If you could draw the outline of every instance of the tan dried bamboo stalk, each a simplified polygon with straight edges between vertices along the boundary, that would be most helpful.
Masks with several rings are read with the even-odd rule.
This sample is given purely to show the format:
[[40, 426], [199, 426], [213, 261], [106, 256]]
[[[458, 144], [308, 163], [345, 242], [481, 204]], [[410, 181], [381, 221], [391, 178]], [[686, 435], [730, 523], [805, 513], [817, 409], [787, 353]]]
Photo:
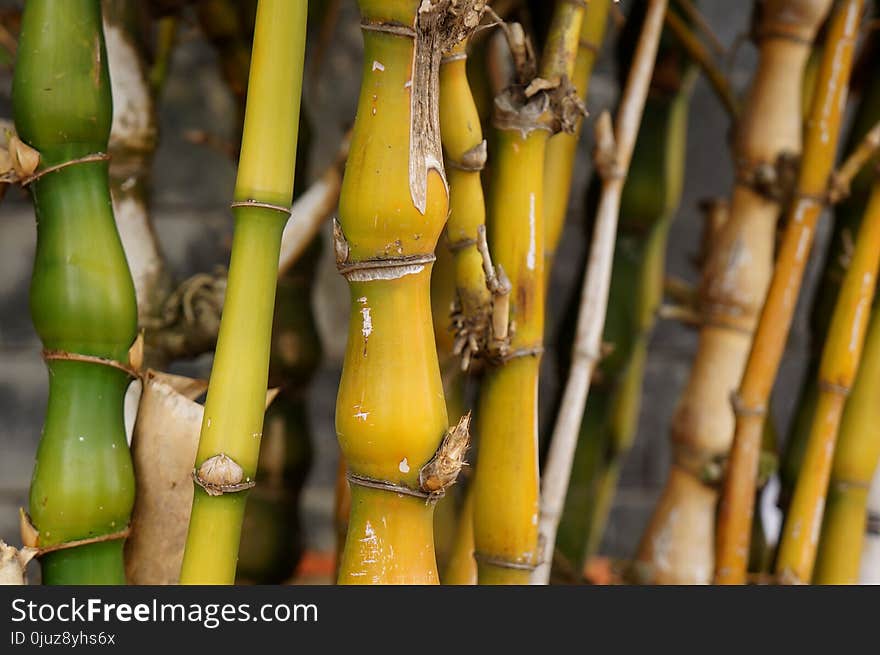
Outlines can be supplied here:
[[776, 164], [782, 155], [795, 155], [801, 148], [801, 79], [815, 33], [833, 0], [766, 0], [756, 34], [760, 49], [758, 66], [737, 127], [734, 148], [735, 165], [738, 171], [730, 208], [730, 216], [711, 243], [700, 290], [699, 305], [702, 322], [697, 353], [691, 373], [672, 420], [671, 430], [674, 458], [669, 479], [642, 540], [637, 558], [642, 581], [658, 584], [690, 584], [710, 582], [714, 565], [712, 537], [717, 491], [713, 477], [708, 475], [729, 450], [734, 422], [729, 399], [739, 381], [751, 342], [752, 334], [772, 270], [772, 256], [782, 191], [777, 183], [768, 189], [757, 185], [758, 173], [778, 179]]
[[792, 319], [803, 274], [814, 237], [816, 223], [826, 202], [829, 179], [834, 161], [859, 23], [864, 0], [839, 0], [833, 13], [809, 119], [806, 124], [804, 153], [794, 198], [787, 215], [788, 221], [765, 304], [762, 309], [742, 380], [732, 400], [736, 417], [734, 438], [723, 487], [716, 534], [715, 582], [721, 584], [745, 584], [762, 433], [770, 394], [782, 356]]
[[642, 32], [627, 80], [613, 131], [607, 113], [600, 118], [597, 130], [597, 149], [596, 164], [602, 178], [602, 190], [596, 216], [592, 244], [583, 286], [570, 371], [543, 472], [540, 502], [539, 532], [543, 541], [542, 561], [531, 577], [534, 584], [548, 583], [557, 530], [571, 473], [571, 468], [592, 374], [598, 360], [606, 310], [620, 201], [650, 83], [667, 5], [666, 0], [651, 0], [648, 5]]

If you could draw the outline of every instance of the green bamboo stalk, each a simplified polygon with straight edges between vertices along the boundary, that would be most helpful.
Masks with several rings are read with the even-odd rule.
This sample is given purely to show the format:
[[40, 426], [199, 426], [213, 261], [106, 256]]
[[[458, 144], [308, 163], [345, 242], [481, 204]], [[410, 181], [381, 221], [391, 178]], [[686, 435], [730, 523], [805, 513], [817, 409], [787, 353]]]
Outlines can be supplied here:
[[[134, 498], [134, 478], [123, 425], [123, 396], [129, 380], [126, 372], [104, 363], [79, 359], [84, 356], [126, 365], [136, 330], [137, 315], [134, 288], [112, 214], [106, 161], [99, 159], [71, 164], [40, 177], [31, 184], [37, 218], [37, 249], [31, 291], [31, 310], [35, 328], [47, 351], [56, 351], [58, 359], [49, 359], [49, 401], [30, 493], [30, 517], [42, 549], [61, 548], [42, 556], [43, 581], [48, 584], [124, 584], [122, 545]], [[42, 171], [107, 150], [112, 113], [110, 84], [102, 31], [100, 0], [31, 0], [25, 7], [13, 86], [13, 104], [17, 131], [22, 139], [40, 152]], [[63, 546], [87, 538], [96, 542], [74, 547]]]
[[273, 207], [289, 207], [292, 195], [306, 28], [306, 3], [277, 0], [260, 0], [258, 5], [240, 161], [234, 197], [236, 221], [226, 296], [195, 467], [196, 489], [181, 574], [182, 584], [233, 582], [247, 492], [255, 479], [263, 424], [273, 310], [281, 236], [288, 214]]

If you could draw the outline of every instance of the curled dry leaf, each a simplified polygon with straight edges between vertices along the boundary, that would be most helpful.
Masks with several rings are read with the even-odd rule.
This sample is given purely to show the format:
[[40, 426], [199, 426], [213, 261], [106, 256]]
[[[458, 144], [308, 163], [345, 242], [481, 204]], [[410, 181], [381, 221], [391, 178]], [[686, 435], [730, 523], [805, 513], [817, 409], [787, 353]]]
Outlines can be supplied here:
[[37, 550], [29, 547], [25, 547], [19, 550], [6, 544], [3, 540], [0, 540], [0, 585], [22, 585], [27, 584], [26, 575], [26, 569], [27, 565], [36, 554]]

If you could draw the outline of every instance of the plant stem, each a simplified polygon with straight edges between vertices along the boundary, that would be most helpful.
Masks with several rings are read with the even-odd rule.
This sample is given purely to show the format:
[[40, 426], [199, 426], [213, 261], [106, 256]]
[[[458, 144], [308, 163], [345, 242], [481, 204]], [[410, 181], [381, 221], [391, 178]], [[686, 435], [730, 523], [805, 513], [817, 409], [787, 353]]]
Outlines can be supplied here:
[[[180, 579], [183, 584], [233, 583], [247, 490], [237, 492], [232, 485], [251, 482], [255, 478], [265, 406], [273, 310], [281, 236], [287, 215], [273, 209], [254, 206], [235, 208], [236, 221], [226, 295], [196, 461], [197, 477], [210, 477], [210, 471], [202, 468], [206, 461], [235, 465], [227, 475], [201, 481], [220, 486], [221, 495], [209, 495], [201, 485], [197, 485]], [[292, 195], [306, 27], [306, 4], [272, 0], [259, 0], [240, 161], [234, 197], [237, 202], [253, 201], [289, 207]]]
[[716, 479], [705, 476], [727, 452], [733, 432], [733, 418], [729, 396], [738, 384], [751, 342], [752, 332], [772, 270], [772, 256], [783, 189], [772, 195], [748, 181], [757, 169], [775, 171], [781, 155], [798, 153], [801, 145], [801, 78], [815, 33], [832, 0], [771, 0], [762, 4], [761, 19], [757, 31], [760, 50], [758, 65], [735, 132], [734, 160], [739, 172], [730, 203], [730, 215], [710, 242], [699, 293], [699, 309], [702, 321], [697, 352], [689, 378], [673, 416], [671, 429], [674, 457], [670, 476], [641, 542], [641, 566], [651, 583], [704, 584], [710, 582], [714, 564], [712, 535], [717, 497]]
[[[575, 159], [583, 121], [578, 119], [574, 133], [561, 132], [552, 136], [548, 141], [544, 170], [545, 196], [545, 279], [549, 281], [553, 260], [564, 226], [568, 206]], [[586, 101], [592, 73], [604, 40], [611, 0], [590, 0], [584, 14], [572, 82], [581, 101]]]
[[[74, 163], [35, 180], [31, 185], [37, 218], [37, 250], [31, 289], [31, 308], [34, 325], [46, 350], [68, 353], [47, 362], [49, 373], [49, 401], [30, 493], [30, 518], [38, 532], [38, 547], [56, 547], [76, 540], [106, 537], [105, 541], [57, 550], [41, 557], [45, 584], [124, 584], [122, 545], [134, 498], [134, 478], [123, 425], [123, 396], [129, 380], [125, 372], [111, 366], [78, 360], [77, 355], [87, 355], [128, 365], [128, 352], [136, 333], [137, 314], [134, 289], [111, 209], [107, 162]], [[33, 0], [25, 6], [13, 86], [13, 98], [16, 128], [23, 141], [40, 152], [43, 169], [107, 150], [111, 121], [111, 95], [99, 0], [73, 0], [61, 3], [48, 0]]]
[[[433, 491], [441, 492], [456, 478], [463, 453], [459, 451], [448, 478], [429, 490], [426, 477], [446, 446], [445, 432], [467, 442], [467, 417], [457, 430], [449, 431], [432, 324], [429, 290], [433, 252], [447, 216], [448, 198], [442, 162], [437, 101], [441, 54], [469, 35], [459, 27], [448, 3], [411, 0], [360, 0], [364, 42], [364, 64], [360, 98], [340, 202], [340, 223], [335, 226], [337, 264], [350, 285], [352, 313], [336, 409], [336, 427], [351, 486], [351, 509], [345, 546], [340, 562], [340, 584], [429, 584], [438, 582], [433, 539]], [[458, 7], [468, 16], [481, 11], [480, 2]]]
[[[490, 203], [489, 245], [512, 285], [510, 318], [517, 328], [510, 336], [509, 350], [486, 375], [481, 386], [478, 409], [480, 454], [474, 485], [475, 554], [479, 584], [526, 584], [539, 561], [538, 526], [538, 377], [544, 325], [544, 220], [543, 179], [546, 145], [550, 135], [561, 128], [564, 117], [552, 111], [548, 90], [539, 90], [529, 97], [528, 90], [539, 78], [533, 79], [533, 62], [525, 61], [518, 72], [518, 82], [496, 98], [494, 122], [497, 153], [494, 158]], [[551, 93], [566, 95], [566, 83], [573, 71], [584, 9], [579, 3], [557, 2], [541, 67], [541, 78], [547, 82]]]
[[597, 161], [602, 179], [602, 187], [588, 263], [583, 285], [571, 366], [560, 409], [555, 425], [543, 473], [539, 527], [544, 543], [543, 561], [533, 575], [533, 582], [547, 584], [558, 525], [571, 473], [571, 467], [593, 371], [598, 361], [609, 290], [616, 230], [621, 198], [647, 96], [660, 39], [667, 2], [663, 0], [650, 0], [636, 51], [622, 96], [613, 133], [608, 119], [608, 136], [599, 133], [597, 140], [599, 157], [605, 158], [605, 162]]
[[762, 309], [742, 380], [734, 400], [736, 419], [733, 445], [723, 486], [716, 536], [715, 583], [741, 584], [745, 581], [762, 431], [768, 402], [787, 338], [803, 273], [815, 233], [815, 226], [822, 209], [834, 160], [859, 21], [864, 4], [863, 0], [840, 0], [835, 7], [829, 26], [827, 43], [819, 73], [816, 92], [805, 133], [805, 147], [797, 187], [767, 297]]

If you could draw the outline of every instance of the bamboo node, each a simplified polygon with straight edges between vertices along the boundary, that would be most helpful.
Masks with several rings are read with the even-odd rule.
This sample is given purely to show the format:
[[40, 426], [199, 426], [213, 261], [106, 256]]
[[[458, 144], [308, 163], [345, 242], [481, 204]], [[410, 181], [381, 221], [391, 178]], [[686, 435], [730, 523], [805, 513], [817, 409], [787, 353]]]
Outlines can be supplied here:
[[114, 540], [126, 539], [130, 533], [130, 526], [115, 532], [81, 539], [64, 542], [43, 547], [40, 546], [40, 533], [33, 524], [29, 515], [24, 509], [19, 508], [21, 540], [26, 549], [33, 553], [30, 557], [40, 557], [46, 554], [62, 550]]
[[479, 563], [485, 564], [497, 567], [516, 570], [533, 571], [541, 564], [533, 556], [533, 560], [526, 562], [514, 560], [509, 560], [503, 557], [493, 555], [475, 550], [472, 557]]
[[487, 159], [487, 143], [485, 139], [478, 144], [466, 151], [459, 162], [447, 157], [446, 163], [448, 167], [467, 172], [479, 172], [484, 169]]
[[441, 493], [436, 493], [426, 492], [419, 489], [414, 489], [403, 484], [399, 484], [388, 481], [376, 479], [355, 474], [349, 471], [346, 475], [347, 480], [353, 485], [393, 492], [394, 493], [416, 497], [427, 500], [425, 504], [435, 502], [445, 494]]
[[88, 155], [70, 160], [36, 171], [30, 175], [23, 178], [20, 181], [21, 186], [26, 187], [37, 181], [46, 175], [57, 172], [74, 165], [106, 161], [110, 159], [110, 155], [102, 152], [88, 154]]
[[124, 364], [114, 360], [97, 356], [74, 353], [58, 350], [43, 350], [42, 354], [44, 361], [73, 361], [94, 364], [113, 368], [122, 371], [132, 378], [139, 378], [139, 372], [129, 364]]
[[797, 180], [800, 164], [800, 157], [797, 153], [785, 152], [780, 152], [775, 161], [750, 161], [746, 159], [739, 159], [736, 165], [735, 178], [737, 183], [750, 188], [756, 193], [772, 201], [782, 204], [788, 203], [792, 198], [797, 185]]
[[419, 483], [422, 490], [432, 494], [444, 494], [446, 490], [455, 483], [462, 468], [466, 463], [464, 458], [470, 442], [470, 432], [471, 412], [467, 412], [459, 421], [457, 425], [447, 430], [434, 456], [419, 471]]
[[284, 214], [289, 218], [292, 212], [291, 207], [283, 206], [265, 202], [262, 202], [255, 199], [246, 199], [241, 201], [237, 201], [230, 203], [230, 208], [260, 208], [269, 210]]
[[433, 263], [437, 257], [432, 253], [411, 255], [378, 257], [353, 262], [349, 261], [350, 249], [339, 221], [334, 218], [333, 229], [334, 246], [337, 268], [340, 274], [350, 282], [366, 282], [380, 280], [391, 280], [421, 272], [425, 266]]
[[735, 416], [747, 418], [748, 417], [762, 417], [766, 415], [767, 411], [765, 404], [754, 407], [747, 406], [742, 400], [738, 392], [735, 391], [730, 394], [730, 399], [733, 410]]
[[195, 483], [204, 489], [209, 496], [218, 496], [228, 493], [234, 493], [250, 489], [255, 486], [255, 479], [245, 478], [243, 468], [231, 458], [221, 453], [204, 460], [198, 469], [193, 469], [192, 477]]

